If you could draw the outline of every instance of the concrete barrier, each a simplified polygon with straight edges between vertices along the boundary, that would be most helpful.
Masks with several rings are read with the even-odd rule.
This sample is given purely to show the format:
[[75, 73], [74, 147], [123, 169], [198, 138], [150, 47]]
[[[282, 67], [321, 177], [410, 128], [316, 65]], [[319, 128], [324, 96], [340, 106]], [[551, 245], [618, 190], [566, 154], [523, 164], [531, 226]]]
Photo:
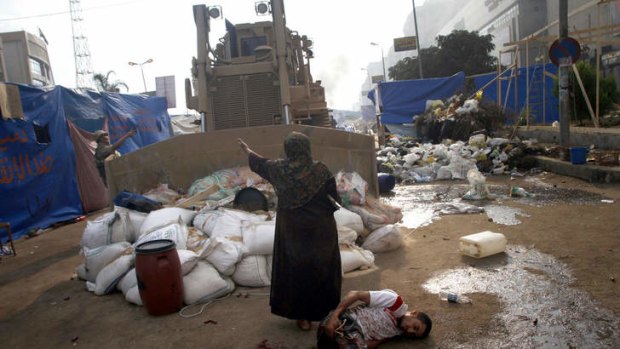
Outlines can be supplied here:
[[[582, 127], [571, 127], [569, 139], [570, 146], [581, 146], [588, 147], [592, 145], [599, 149], [612, 150], [616, 150], [620, 149], [620, 129], [616, 128], [604, 128]], [[522, 139], [536, 139], [542, 143], [552, 143], [559, 144], [560, 137], [559, 134], [559, 127], [543, 126], [531, 126], [529, 127], [521, 126], [517, 128], [517, 136]]]
[[120, 191], [125, 190], [137, 193], [143, 193], [155, 187], [160, 183], [166, 183], [172, 188], [180, 188], [187, 190], [194, 181], [221, 169], [248, 165], [247, 158], [238, 145], [237, 138], [241, 138], [254, 150], [265, 157], [272, 158], [284, 157], [283, 140], [290, 131], [297, 131], [305, 134], [311, 139], [313, 159], [323, 161], [334, 175], [341, 170], [358, 172], [368, 183], [370, 194], [378, 198], [378, 192], [375, 140], [372, 136], [358, 134], [327, 128], [299, 125], [278, 125], [224, 130], [207, 133], [199, 133], [176, 136], [168, 140], [153, 144], [106, 163], [110, 202]]

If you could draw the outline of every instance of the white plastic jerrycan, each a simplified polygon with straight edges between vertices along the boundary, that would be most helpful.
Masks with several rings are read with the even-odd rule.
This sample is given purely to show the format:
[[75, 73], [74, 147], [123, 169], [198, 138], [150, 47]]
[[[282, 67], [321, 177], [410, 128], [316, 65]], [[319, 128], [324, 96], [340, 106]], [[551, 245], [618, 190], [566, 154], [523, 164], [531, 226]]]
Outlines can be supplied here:
[[502, 234], [489, 231], [484, 231], [479, 233], [469, 235], [461, 237], [459, 241], [459, 250], [462, 254], [476, 258], [483, 258], [504, 251], [507, 243], [506, 237]]

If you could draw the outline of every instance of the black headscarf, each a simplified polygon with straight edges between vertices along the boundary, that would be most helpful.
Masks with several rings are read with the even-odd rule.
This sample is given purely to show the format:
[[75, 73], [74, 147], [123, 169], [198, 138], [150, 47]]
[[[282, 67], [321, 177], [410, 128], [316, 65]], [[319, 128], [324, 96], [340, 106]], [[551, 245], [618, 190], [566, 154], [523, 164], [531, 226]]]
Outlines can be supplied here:
[[298, 132], [291, 132], [284, 141], [285, 159], [271, 160], [267, 161], [267, 170], [272, 184], [278, 197], [278, 207], [290, 209], [302, 206], [311, 200], [323, 186], [327, 180], [333, 177], [328, 168], [322, 163], [312, 159], [311, 154], [310, 139], [305, 135]]

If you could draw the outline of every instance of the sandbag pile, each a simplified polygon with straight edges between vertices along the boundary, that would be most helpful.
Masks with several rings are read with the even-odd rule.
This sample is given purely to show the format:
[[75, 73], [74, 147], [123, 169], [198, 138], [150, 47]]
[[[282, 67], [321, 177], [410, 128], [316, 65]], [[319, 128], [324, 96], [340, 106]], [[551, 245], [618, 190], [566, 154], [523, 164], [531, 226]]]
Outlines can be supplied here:
[[[215, 207], [205, 205], [199, 212], [177, 207], [167, 207], [146, 213], [116, 206], [113, 211], [87, 222], [81, 241], [82, 251], [86, 261], [75, 269], [79, 277], [86, 281], [87, 289], [98, 295], [106, 295], [118, 290], [133, 304], [142, 305], [134, 265], [136, 256], [135, 249], [142, 243], [153, 240], [168, 239], [174, 241], [180, 260], [184, 286], [184, 302], [188, 304], [201, 303], [231, 293], [236, 286], [253, 287], [270, 286], [272, 255], [275, 231], [275, 211], [251, 213], [227, 207]], [[403, 217], [399, 210], [367, 196], [367, 184], [358, 174], [341, 172], [339, 176], [339, 193], [348, 198], [346, 207], [341, 208], [333, 214], [337, 223], [343, 273], [372, 267], [374, 263], [374, 253], [386, 252], [400, 247], [403, 241], [396, 223]], [[245, 172], [246, 184], [240, 184], [238, 175], [235, 182], [229, 172], [219, 172], [218, 176], [207, 177], [202, 183], [211, 181], [222, 185], [219, 195], [233, 185], [238, 187], [265, 183], [246, 181], [251, 175]], [[174, 203], [181, 196], [163, 185], [146, 193], [153, 199]], [[195, 182], [194, 191], [198, 191], [199, 183]]]

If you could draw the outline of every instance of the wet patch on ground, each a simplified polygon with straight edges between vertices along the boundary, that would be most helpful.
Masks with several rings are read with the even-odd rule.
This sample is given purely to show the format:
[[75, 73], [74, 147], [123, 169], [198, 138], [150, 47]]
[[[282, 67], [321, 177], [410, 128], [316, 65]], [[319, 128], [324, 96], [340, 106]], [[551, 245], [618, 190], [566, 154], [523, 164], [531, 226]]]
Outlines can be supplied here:
[[479, 200], [465, 200], [461, 198], [470, 190], [470, 185], [466, 183], [445, 182], [429, 184], [403, 185], [396, 186], [391, 194], [383, 198], [387, 203], [401, 208], [403, 215], [402, 224], [409, 228], [416, 228], [427, 225], [447, 214], [470, 213], [486, 212], [488, 217], [498, 224], [507, 225], [515, 225], [521, 223], [520, 217], [528, 217], [522, 210], [508, 206], [507, 203], [512, 201], [527, 205], [538, 207], [561, 203], [566, 204], [593, 205], [602, 204], [610, 199], [602, 195], [577, 189], [567, 188], [561, 188], [544, 182], [536, 178], [528, 178], [524, 181], [528, 184], [522, 188], [532, 196], [526, 197], [518, 197], [510, 196], [512, 186], [490, 184], [486, 186], [491, 198]]
[[[497, 296], [502, 304], [502, 310], [495, 318], [507, 331], [498, 331], [489, 337], [468, 342], [467, 348], [539, 348], [543, 347], [564, 348], [620, 348], [620, 317], [615, 316], [612, 312], [602, 307], [585, 292], [570, 286], [574, 279], [567, 265], [550, 255], [520, 246], [508, 245], [506, 252], [479, 260], [463, 257], [470, 261], [469, 267], [442, 272], [427, 281], [423, 286], [429, 293], [438, 293], [442, 290], [471, 295], [474, 300], [473, 304], [451, 304], [456, 307], [476, 306], [475, 293], [485, 293]], [[461, 348], [463, 344], [455, 343], [446, 343], [446, 347]]]

